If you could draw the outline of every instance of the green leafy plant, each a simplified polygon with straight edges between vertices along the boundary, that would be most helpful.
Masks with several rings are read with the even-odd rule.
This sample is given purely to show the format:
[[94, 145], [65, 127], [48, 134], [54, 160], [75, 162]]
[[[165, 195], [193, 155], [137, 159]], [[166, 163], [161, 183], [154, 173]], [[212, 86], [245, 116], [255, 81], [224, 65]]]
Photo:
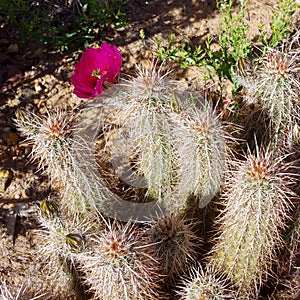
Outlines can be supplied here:
[[213, 41], [212, 37], [209, 35], [206, 41], [206, 55], [202, 65], [205, 66], [209, 73], [209, 77], [212, 78], [216, 74], [220, 80], [223, 78], [227, 78], [236, 85], [234, 68], [239, 60], [248, 56], [252, 52], [251, 42], [247, 36], [248, 26], [245, 20], [245, 9], [248, 1], [243, 1], [239, 8], [237, 13], [233, 13], [234, 0], [222, 0], [217, 2], [217, 8], [219, 9], [221, 16], [219, 27], [219, 33], [217, 42], [220, 49], [216, 51], [211, 50], [211, 46]]
[[233, 13], [233, 0], [224, 0], [220, 1], [217, 1], [217, 7], [219, 10], [221, 15], [221, 19], [219, 27], [219, 37], [217, 41], [219, 47], [218, 51], [212, 50], [213, 39], [211, 35], [207, 37], [204, 49], [200, 46], [192, 47], [187, 41], [175, 42], [175, 34], [170, 34], [167, 45], [163, 45], [162, 41], [158, 37], [154, 38], [157, 46], [156, 55], [160, 60], [171, 60], [180, 63], [181, 67], [186, 68], [190, 66], [197, 66], [202, 69], [206, 69], [208, 72], [207, 78], [213, 78], [216, 74], [220, 80], [223, 78], [227, 78], [236, 84], [234, 69], [239, 59], [247, 57], [252, 52], [251, 42], [247, 36], [248, 26], [245, 20], [245, 9], [248, 1], [245, 1], [240, 5], [237, 13]]
[[10, 1], [6, 0], [1, 2], [0, 11], [0, 16], [3, 16], [5, 27], [9, 30], [16, 30], [22, 40], [32, 39], [51, 46], [62, 51], [74, 48], [87, 46], [89, 42], [96, 38], [100, 29], [105, 25], [114, 24], [119, 27], [125, 25], [123, 7], [127, 0], [98, 1], [99, 0], [78, 0], [62, 4], [61, 1], [39, 1], [17, 0]]
[[183, 40], [178, 44], [175, 39], [175, 34], [169, 34], [167, 45], [164, 45], [162, 40], [157, 36], [155, 36], [155, 41], [157, 48], [155, 55], [162, 61], [167, 60], [171, 60], [180, 63], [181, 68], [186, 68], [190, 66], [198, 66], [201, 62], [205, 56], [205, 51], [199, 46], [194, 49], [189, 45], [188, 41]]
[[234, 0], [222, 0], [217, 2], [217, 6], [219, 10], [221, 15], [219, 38], [218, 42], [221, 48], [223, 57], [231, 62], [232, 60], [236, 63], [241, 57], [244, 58], [248, 56], [252, 49], [250, 39], [246, 35], [248, 31], [248, 25], [245, 20], [245, 11], [248, 0], [242, 2], [238, 9], [238, 13], [234, 14], [233, 9]]
[[[209, 73], [203, 78], [212, 79], [216, 74], [219, 79], [226, 78], [233, 82], [237, 91], [240, 84], [236, 79], [236, 66], [244, 59], [250, 56], [253, 50], [251, 42], [247, 35], [249, 26], [245, 19], [245, 12], [248, 1], [242, 1], [238, 8], [237, 12], [234, 12], [235, 0], [218, 0], [217, 4], [221, 17], [218, 38], [216, 41], [209, 34], [205, 42], [205, 47], [198, 46], [193, 48], [186, 40], [178, 42], [174, 34], [170, 35], [166, 44], [159, 38], [155, 36], [156, 50], [155, 54], [161, 61], [170, 60], [179, 63], [182, 68], [186, 68], [190, 66], [197, 66], [202, 69], [206, 69]], [[264, 25], [260, 24], [260, 33], [259, 40], [267, 47], [275, 47], [287, 37], [291, 30], [291, 17], [300, 6], [294, 0], [280, 0], [277, 5], [277, 9], [273, 10], [272, 17], [270, 24], [271, 30], [271, 34], [264, 30]], [[216, 42], [219, 50], [212, 50], [212, 45]]]
[[277, 9], [273, 10], [270, 24], [271, 30], [271, 34], [268, 34], [264, 29], [264, 24], [260, 24], [260, 34], [259, 39], [265, 46], [273, 48], [277, 47], [281, 43], [286, 39], [292, 28], [292, 22], [293, 18], [292, 17], [299, 7], [299, 2], [292, 0], [279, 0], [277, 4]]

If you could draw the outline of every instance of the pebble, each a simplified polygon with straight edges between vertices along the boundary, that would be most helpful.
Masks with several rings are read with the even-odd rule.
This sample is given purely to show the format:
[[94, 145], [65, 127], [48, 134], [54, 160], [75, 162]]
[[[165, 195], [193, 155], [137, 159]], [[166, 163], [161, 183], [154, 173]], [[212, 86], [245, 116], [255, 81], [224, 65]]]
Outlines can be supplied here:
[[8, 53], [15, 54], [19, 52], [19, 48], [18, 44], [14, 43], [15, 44], [10, 44], [12, 45], [8, 46], [7, 51]]
[[16, 199], [20, 199], [21, 198], [21, 194], [19, 193], [17, 193], [14, 198]]
[[10, 131], [6, 132], [5, 131], [3, 135], [4, 141], [5, 141], [7, 145], [14, 145], [18, 144], [19, 139], [17, 133]]
[[3, 164], [4, 163], [10, 160], [10, 157], [6, 152], [2, 153], [0, 151], [1, 156], [1, 160]]
[[16, 165], [17, 167], [17, 168], [21, 169], [25, 167], [25, 162], [21, 161], [17, 161]]
[[13, 173], [11, 170], [0, 169], [0, 192], [5, 192], [5, 191], [7, 188], [11, 179], [12, 179]]
[[0, 126], [3, 126], [7, 124], [8, 123], [6, 118], [2, 117], [0, 119]]
[[58, 89], [56, 87], [52, 89], [51, 90], [48, 95], [51, 96], [52, 96], [58, 93]]
[[37, 93], [42, 91], [43, 89], [42, 85], [40, 84], [42, 83], [38, 83], [36, 84], [35, 84], [34, 88]]
[[35, 91], [29, 88], [23, 88], [22, 91], [22, 97], [24, 97], [24, 100], [29, 100], [35, 95]]
[[0, 39], [0, 46], [5, 46], [9, 44], [9, 41], [6, 39]]
[[19, 105], [21, 101], [16, 97], [13, 99], [8, 99], [7, 104], [9, 107], [15, 107]]
[[34, 57], [39, 57], [43, 54], [44, 50], [41, 48], [39, 48], [36, 50], [35, 51], [33, 54]]

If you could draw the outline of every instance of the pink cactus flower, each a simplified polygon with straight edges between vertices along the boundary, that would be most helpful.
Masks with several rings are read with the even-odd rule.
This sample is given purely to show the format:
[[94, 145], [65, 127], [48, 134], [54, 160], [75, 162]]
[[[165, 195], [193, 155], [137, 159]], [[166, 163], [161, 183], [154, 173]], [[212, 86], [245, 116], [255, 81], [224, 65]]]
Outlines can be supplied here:
[[75, 66], [74, 74], [70, 79], [74, 87], [74, 92], [78, 97], [83, 98], [93, 98], [101, 94], [103, 89], [103, 85], [107, 85], [115, 83], [118, 75], [120, 71], [122, 63], [122, 59], [120, 51], [118, 50], [116, 46], [107, 43], [103, 43], [100, 48], [88, 48], [83, 54], [81, 59]]

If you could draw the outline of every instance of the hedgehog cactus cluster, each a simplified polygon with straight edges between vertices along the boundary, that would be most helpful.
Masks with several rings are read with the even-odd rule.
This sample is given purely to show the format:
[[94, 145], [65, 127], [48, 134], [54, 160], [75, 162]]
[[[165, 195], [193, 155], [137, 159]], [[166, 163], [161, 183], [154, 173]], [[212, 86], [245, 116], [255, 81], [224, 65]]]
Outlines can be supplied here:
[[[104, 43], [101, 48], [87, 50], [75, 68], [75, 73], [71, 80], [75, 87], [74, 92], [88, 103], [78, 111], [58, 111], [41, 118], [30, 112], [18, 111], [15, 123], [33, 145], [32, 158], [39, 161], [39, 168], [48, 174], [53, 187], [60, 190], [60, 201], [44, 200], [41, 206], [40, 220], [44, 230], [40, 232], [46, 242], [40, 250], [47, 259], [49, 272], [60, 278], [62, 289], [70, 279], [89, 299], [173, 299], [175, 293], [182, 299], [255, 299], [266, 282], [279, 253], [284, 245], [283, 233], [293, 218], [292, 209], [297, 202], [292, 187], [296, 180], [286, 151], [289, 142], [296, 144], [295, 129], [298, 125], [298, 100], [299, 91], [297, 50], [271, 51], [264, 59], [253, 61], [253, 72], [236, 76], [245, 87], [245, 105], [254, 103], [266, 113], [271, 138], [246, 155], [234, 155], [240, 149], [230, 149], [228, 141], [231, 135], [216, 113], [217, 106], [197, 92], [169, 78], [169, 73], [155, 63], [139, 68], [136, 75], [125, 80], [118, 79], [122, 61], [120, 51], [114, 46]], [[205, 212], [217, 207], [221, 208], [213, 223], [205, 219]], [[216, 231], [215, 237], [209, 241], [203, 239]], [[202, 249], [208, 244], [209, 251]], [[208, 234], [200, 236], [206, 229]], [[208, 205], [214, 199], [214, 205]]]
[[[226, 159], [227, 151], [225, 130], [217, 118], [210, 104], [195, 92], [183, 89], [180, 83], [170, 80], [166, 74], [162, 74], [162, 68], [157, 68], [156, 63], [140, 69], [135, 78], [122, 82], [106, 93], [102, 94], [99, 100], [100, 105], [110, 108], [110, 113], [107, 118], [113, 121], [103, 126], [103, 134], [106, 140], [112, 140], [111, 145], [104, 145], [110, 152], [110, 160], [119, 178], [126, 183], [131, 190], [145, 189], [144, 201], [154, 200], [159, 202], [169, 213], [182, 209], [189, 198], [193, 196], [203, 208], [214, 196], [218, 192], [226, 166]], [[105, 163], [100, 158], [100, 165]]]
[[[271, 139], [274, 147], [278, 145], [279, 149], [283, 147], [288, 147], [291, 149], [293, 145], [298, 143], [299, 136], [298, 132], [299, 120], [299, 92], [300, 88], [299, 81], [299, 74], [300, 52], [298, 46], [294, 47], [294, 43], [281, 46], [281, 49], [267, 49], [267, 53], [263, 56], [258, 58], [251, 63], [252, 72], [238, 76], [238, 80], [246, 90], [246, 95], [245, 99], [248, 104], [255, 104], [260, 112], [260, 116], [265, 124], [265, 136], [261, 138], [267, 143]], [[250, 120], [252, 126], [257, 126], [257, 122], [263, 122], [257, 118], [259, 120]]]
[[[294, 181], [285, 170], [285, 166], [281, 166], [282, 160], [273, 161], [270, 157], [270, 153], [264, 153], [260, 151], [256, 156], [248, 155], [244, 162], [238, 162], [237, 168], [228, 174], [228, 178], [226, 184], [228, 188], [223, 194], [224, 208], [218, 221], [221, 233], [214, 248], [212, 250], [212, 255], [210, 263], [229, 276], [236, 285], [241, 294], [253, 293], [266, 279], [271, 270], [272, 264], [276, 259], [276, 250], [283, 246], [282, 234], [288, 221], [288, 217], [291, 207], [291, 198], [294, 196], [292, 191], [287, 187]], [[258, 293], [254, 293], [256, 297]]]

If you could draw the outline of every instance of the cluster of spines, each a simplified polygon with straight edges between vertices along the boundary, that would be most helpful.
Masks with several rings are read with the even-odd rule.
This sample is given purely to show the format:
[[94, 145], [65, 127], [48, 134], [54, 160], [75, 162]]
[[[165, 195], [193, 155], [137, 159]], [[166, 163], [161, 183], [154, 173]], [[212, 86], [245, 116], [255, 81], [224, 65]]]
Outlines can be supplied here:
[[205, 269], [200, 265], [196, 266], [198, 267], [193, 267], [189, 272], [188, 276], [184, 276], [178, 286], [176, 291], [181, 300], [192, 300], [196, 299], [205, 300], [214, 300], [237, 299], [236, 294], [234, 290], [231, 286], [229, 282], [224, 275], [215, 270], [209, 265]]
[[265, 282], [272, 269], [272, 265], [276, 258], [276, 252], [283, 244], [282, 233], [286, 226], [292, 204], [291, 199], [296, 195], [288, 188], [294, 181], [283, 162], [284, 156], [273, 160], [271, 152], [258, 150], [256, 155], [247, 155], [244, 161], [237, 162], [236, 169], [230, 172], [225, 183], [226, 190], [223, 195], [224, 208], [218, 221], [220, 233], [211, 254], [210, 263], [226, 275], [233, 281], [241, 296], [257, 296], [260, 288]]
[[197, 198], [199, 207], [205, 207], [213, 198], [218, 192], [224, 177], [224, 173], [227, 168], [227, 163], [228, 153], [226, 132], [224, 128], [213, 111], [209, 104], [201, 104], [200, 108], [192, 107], [184, 117], [177, 122], [174, 132], [177, 147], [176, 152], [178, 161], [176, 193], [179, 197], [189, 197], [192, 195]]
[[15, 283], [13, 286], [9, 286], [6, 282], [7, 281], [3, 281], [1, 282], [0, 283], [0, 299], [3, 300], [24, 300], [22, 299], [36, 300], [40, 299], [51, 300], [51, 299], [50, 295], [45, 293], [42, 291], [37, 291], [32, 288], [33, 283], [29, 281], [25, 284], [19, 284], [19, 285]]
[[27, 137], [27, 141], [32, 145], [32, 150], [30, 155], [33, 161], [38, 160], [38, 168], [48, 175], [53, 188], [60, 190], [62, 195], [62, 204], [74, 213], [81, 212], [87, 212], [93, 208], [96, 198], [98, 206], [103, 204], [104, 194], [108, 191], [98, 173], [93, 151], [89, 146], [80, 132], [81, 127], [78, 123], [79, 118], [76, 114], [68, 111], [60, 110], [52, 112], [48, 112], [45, 117], [40, 117], [34, 113], [21, 110], [18, 110], [16, 114], [16, 124], [19, 130]]
[[197, 246], [198, 248], [202, 240], [195, 234], [195, 222], [193, 225], [193, 220], [188, 220], [177, 214], [171, 214], [171, 215], [163, 217], [157, 220], [150, 222], [149, 227], [145, 229], [145, 236], [148, 244], [150, 244], [153, 252], [159, 263], [160, 273], [164, 275], [166, 282], [174, 283], [176, 277], [180, 275], [190, 266], [191, 266], [196, 259], [197, 253]]
[[[192, 107], [189, 102], [194, 98], [185, 92], [173, 91], [174, 84], [153, 68], [149, 70], [140, 71], [137, 78], [124, 84], [113, 94], [119, 102], [116, 107], [124, 106], [119, 115], [117, 122], [132, 141], [130, 145], [134, 150], [132, 154], [135, 158], [132, 174], [146, 178], [148, 190], [147, 194], [150, 198], [161, 199], [170, 211], [177, 212], [191, 195], [198, 197], [200, 206], [205, 206], [219, 189], [226, 166], [226, 157], [227, 151], [224, 130], [208, 105], [199, 104]], [[184, 266], [196, 255], [194, 247], [198, 241], [191, 228], [185, 221], [173, 214], [155, 222], [147, 234], [153, 238], [151, 242], [145, 244], [138, 229], [130, 223], [123, 225], [119, 223], [106, 223], [106, 229], [102, 229], [92, 237], [90, 249], [83, 249], [86, 234], [71, 230], [74, 226], [58, 223], [47, 223], [49, 241], [43, 251], [55, 255], [59, 252], [66, 256], [68, 261], [75, 259], [84, 275], [84, 281], [96, 299], [108, 298], [141, 299], [157, 297], [156, 290], [160, 272], [172, 279], [183, 271]], [[232, 172], [225, 186], [225, 208], [221, 218], [220, 235], [212, 252], [211, 264], [226, 274], [235, 284], [241, 297], [250, 290], [258, 289], [265, 280], [264, 274], [268, 273], [275, 254], [275, 250], [282, 245], [280, 232], [285, 226], [290, 203], [289, 198], [294, 195], [286, 188], [290, 176], [280, 171], [281, 158], [275, 163], [269, 153], [260, 153], [257, 157], [249, 155], [243, 163], [238, 164], [237, 171]], [[19, 111], [18, 126], [34, 144], [32, 155], [40, 158], [40, 168], [48, 167], [50, 178], [54, 181], [58, 178], [62, 181], [69, 181], [71, 173], [72, 183], [66, 187], [66, 200], [78, 199], [85, 205], [88, 198], [92, 199], [107, 188], [103, 183], [97, 184], [98, 176], [90, 178], [79, 166], [76, 159], [85, 148], [72, 135], [77, 129], [73, 126], [74, 118], [67, 114], [50, 114], [45, 118], [40, 118], [32, 114], [26, 115]], [[270, 104], [270, 89], [259, 93], [259, 99], [263, 99], [262, 106], [270, 111], [273, 130], [286, 123], [295, 123], [295, 109], [289, 101], [282, 111], [278, 108], [282, 102]], [[294, 69], [284, 71], [294, 63], [295, 56], [286, 56], [273, 52], [267, 58], [267, 63], [262, 67], [269, 68], [275, 85], [275, 79], [286, 80], [286, 76], [294, 73]], [[292, 89], [292, 95], [283, 93], [292, 102], [298, 87], [297, 83]], [[153, 256], [152, 247], [158, 247], [158, 257]], [[84, 187], [95, 185], [95, 193], [91, 188], [87, 192]], [[279, 86], [286, 88], [287, 80]], [[74, 157], [74, 146], [79, 144]], [[76, 223], [76, 227], [82, 228], [82, 223]], [[114, 145], [114, 149], [119, 152], [118, 145]], [[262, 84], [259, 91], [264, 91]], [[121, 278], [122, 284], [116, 281]], [[277, 123], [276, 119], [284, 121]], [[141, 276], [146, 278], [140, 281]]]
[[79, 253], [84, 252], [89, 240], [90, 233], [101, 226], [94, 223], [95, 219], [94, 213], [85, 216], [85, 218], [81, 215], [71, 213], [56, 202], [52, 200], [45, 200], [41, 203], [40, 210], [40, 217], [39, 219], [42, 229], [37, 232], [38, 236], [45, 242], [38, 248], [38, 254], [42, 259], [45, 265], [44, 270], [48, 274], [47, 279], [48, 284], [54, 294], [60, 295], [62, 293], [73, 293], [74, 297], [79, 296], [82, 291], [78, 271], [78, 263], [76, 257]]
[[244, 86], [246, 90], [246, 94], [244, 98], [248, 104], [255, 104], [260, 112], [257, 121], [248, 118], [249, 126], [258, 126], [262, 118], [264, 119], [266, 136], [262, 136], [262, 140], [266, 145], [270, 142], [278, 149], [282, 149], [282, 147], [292, 147], [294, 143], [299, 143], [299, 137], [294, 134], [295, 128], [299, 123], [299, 103], [298, 99], [300, 94], [299, 67], [299, 59], [300, 49], [292, 43], [287, 43], [279, 49], [267, 49], [267, 54], [252, 61], [251, 71], [241, 74], [237, 77], [240, 84]]
[[[119, 89], [106, 96], [113, 101], [118, 102], [114, 127], [120, 128], [118, 137], [111, 126], [103, 127], [108, 137], [110, 130], [116, 141], [111, 150], [113, 156], [119, 158], [119, 163], [129, 165], [122, 168], [126, 171], [121, 179], [134, 189], [144, 188], [146, 192], [146, 201], [153, 200], [161, 202], [169, 212], [176, 212], [184, 207], [188, 198], [194, 196], [199, 199], [199, 203], [203, 208], [210, 201], [219, 190], [223, 177], [223, 173], [226, 168], [227, 142], [225, 130], [209, 104], [197, 94], [181, 89], [177, 83], [169, 80], [152, 66], [148, 69], [140, 70], [137, 78], [120, 85]], [[111, 102], [107, 99], [104, 99], [105, 103]], [[112, 164], [116, 167], [116, 160]], [[196, 161], [191, 161], [194, 156]]]
[[25, 111], [20, 109], [16, 113], [16, 123], [19, 130], [27, 137], [27, 141], [33, 146], [32, 148], [31, 157], [33, 161], [38, 160], [38, 168], [48, 174], [51, 181], [65, 181], [67, 176], [66, 171], [72, 166], [70, 145], [73, 141], [73, 133], [75, 129], [74, 119], [69, 115], [65, 114], [61, 111], [57, 111], [53, 113], [46, 112], [48, 113], [45, 117], [41, 117], [31, 112]]
[[149, 250], [149, 245], [144, 244], [141, 233], [135, 224], [129, 222], [125, 224], [115, 221], [111, 224], [107, 221], [105, 228], [97, 233], [95, 233], [91, 239], [91, 247], [85, 252], [78, 255], [79, 268], [82, 273], [83, 281], [93, 295], [93, 299], [122, 299], [127, 300], [136, 299], [158, 299], [158, 289], [160, 277], [157, 266], [157, 262]]

